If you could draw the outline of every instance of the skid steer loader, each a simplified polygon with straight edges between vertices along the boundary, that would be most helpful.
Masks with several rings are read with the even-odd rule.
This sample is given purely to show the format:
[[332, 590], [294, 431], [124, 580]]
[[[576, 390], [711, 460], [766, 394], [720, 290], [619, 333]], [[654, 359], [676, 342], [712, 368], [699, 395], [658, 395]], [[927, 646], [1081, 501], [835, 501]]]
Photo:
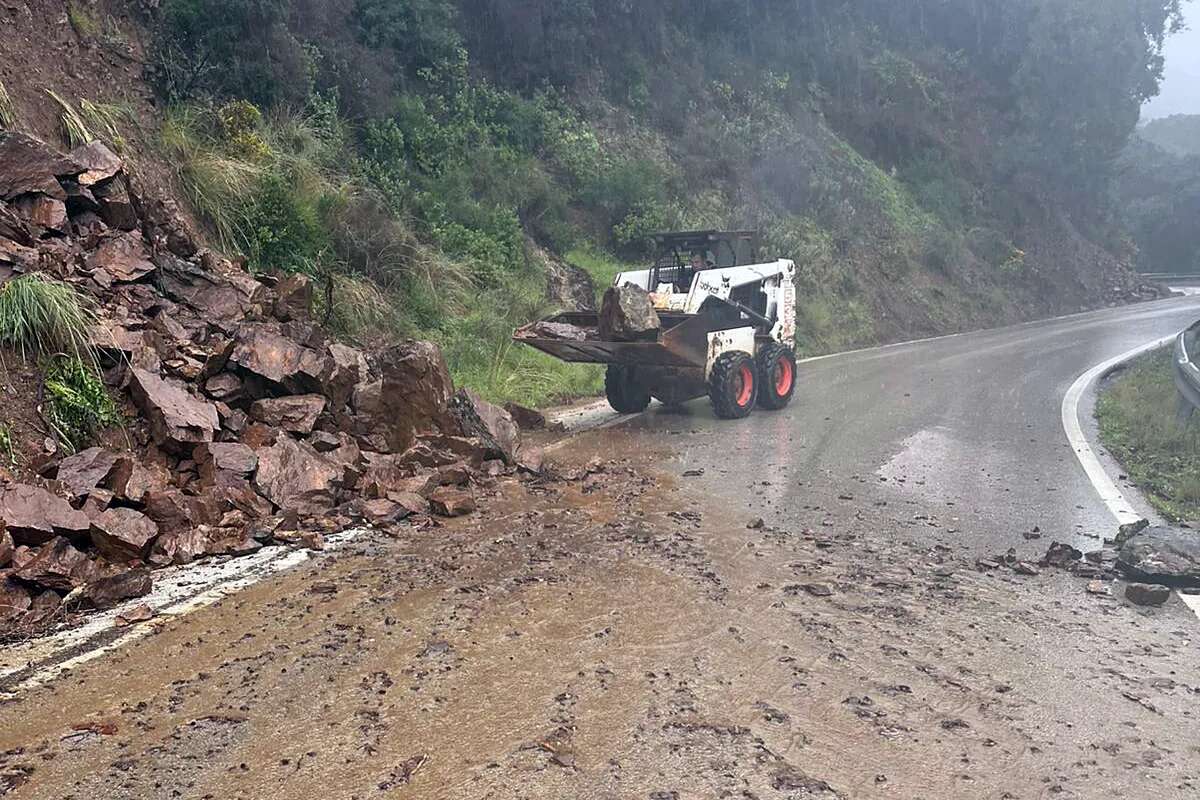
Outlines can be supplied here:
[[568, 362], [607, 364], [605, 391], [612, 408], [621, 414], [642, 412], [653, 398], [670, 406], [708, 395], [716, 416], [726, 419], [745, 418], [757, 407], [776, 410], [788, 405], [796, 385], [796, 360], [792, 345], [795, 332], [795, 265], [791, 260], [759, 261], [756, 232], [696, 231], [658, 234], [655, 239], [659, 255], [652, 268], [617, 274], [614, 286], [632, 285], [648, 291], [662, 326], [652, 341], [604, 341], [598, 336], [599, 314], [578, 312], [561, 313], [518, 330], [513, 339]]

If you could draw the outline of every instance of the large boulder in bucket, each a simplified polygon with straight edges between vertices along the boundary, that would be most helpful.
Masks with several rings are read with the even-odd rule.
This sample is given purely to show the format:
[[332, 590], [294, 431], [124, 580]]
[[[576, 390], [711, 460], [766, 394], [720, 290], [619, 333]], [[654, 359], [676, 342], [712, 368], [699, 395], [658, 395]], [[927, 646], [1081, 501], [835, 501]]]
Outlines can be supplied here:
[[661, 322], [648, 293], [639, 287], [626, 285], [609, 288], [603, 297], [599, 319], [599, 335], [602, 340], [630, 342], [652, 340], [656, 338], [661, 327]]

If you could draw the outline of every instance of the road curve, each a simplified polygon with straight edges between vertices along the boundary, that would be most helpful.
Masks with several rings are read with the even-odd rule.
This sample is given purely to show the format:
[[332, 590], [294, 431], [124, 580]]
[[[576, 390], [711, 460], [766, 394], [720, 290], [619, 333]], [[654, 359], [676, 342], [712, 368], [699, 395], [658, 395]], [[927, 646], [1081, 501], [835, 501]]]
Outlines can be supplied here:
[[[869, 496], [878, 503], [904, 501], [944, 522], [929, 528], [937, 537], [985, 554], [1029, 544], [1024, 534], [1038, 528], [1045, 538], [1072, 542], [1082, 549], [1096, 549], [1102, 537], [1113, 535], [1114, 520], [1076, 459], [1061, 425], [1061, 402], [1070, 385], [1092, 366], [1151, 341], [1179, 332], [1200, 317], [1200, 298], [1184, 297], [996, 329], [841, 354], [802, 362], [794, 404], [781, 413], [758, 412], [747, 420], [733, 423], [716, 420], [702, 400], [691, 404], [681, 413], [657, 408], [627, 423], [628, 429], [652, 435], [690, 432], [679, 444], [683, 470], [706, 470], [700, 481], [714, 494], [736, 503], [751, 483], [771, 482], [770, 500], [778, 518], [786, 519], [809, 500], [809, 478], [843, 481], [871, 478]], [[1089, 423], [1090, 398], [1084, 397], [1082, 418]]]

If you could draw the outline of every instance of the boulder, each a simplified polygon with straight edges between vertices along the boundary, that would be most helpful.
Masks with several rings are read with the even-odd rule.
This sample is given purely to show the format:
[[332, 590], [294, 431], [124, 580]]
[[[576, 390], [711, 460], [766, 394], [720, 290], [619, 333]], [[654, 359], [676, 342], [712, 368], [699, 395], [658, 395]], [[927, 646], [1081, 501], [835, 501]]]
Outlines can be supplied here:
[[471, 492], [447, 486], [443, 486], [433, 491], [428, 498], [430, 508], [435, 514], [445, 517], [455, 517], [467, 515], [475, 511], [477, 506]]
[[119, 176], [104, 182], [95, 184], [91, 189], [99, 208], [98, 212], [103, 221], [111, 227], [126, 231], [135, 231], [139, 226], [137, 211], [127, 183], [123, 177]]
[[154, 538], [160, 533], [155, 522], [140, 512], [128, 508], [114, 507], [97, 514], [91, 522], [91, 537], [94, 544], [99, 551], [113, 561], [127, 561], [141, 559], [148, 555]]
[[527, 431], [537, 431], [544, 430], [547, 426], [547, 420], [544, 414], [536, 410], [515, 403], [509, 402], [504, 405], [504, 409], [512, 418], [520, 430]]
[[543, 339], [567, 341], [583, 341], [589, 338], [589, 330], [571, 324], [555, 322], [538, 321], [524, 326], [515, 331], [514, 338], [521, 339]]
[[257, 400], [250, 407], [251, 418], [286, 431], [301, 434], [307, 434], [312, 432], [319, 416], [325, 410], [326, 400], [322, 395], [309, 394]]
[[447, 411], [454, 390], [448, 368], [439, 346], [429, 342], [409, 341], [390, 348], [377, 356], [376, 360], [381, 378], [378, 397], [379, 408], [373, 423], [383, 435], [392, 452], [402, 452], [411, 445], [418, 433], [441, 429], [448, 424]]
[[400, 504], [388, 498], [378, 498], [374, 499], [365, 499], [357, 504], [357, 509], [364, 519], [372, 524], [381, 525], [395, 522], [412, 514], [409, 510]]
[[126, 600], [147, 595], [151, 591], [153, 582], [150, 569], [146, 567], [139, 567], [87, 583], [81, 591], [81, 598], [98, 609], [110, 608]]
[[0, 131], [0, 200], [7, 200], [25, 193], [39, 192], [61, 200], [66, 197], [56, 177], [76, 175], [83, 171], [82, 167], [71, 159], [55, 151], [43, 142], [22, 133]]
[[114, 481], [110, 483], [112, 490], [117, 497], [138, 504], [144, 503], [146, 497], [150, 492], [164, 489], [171, 483], [171, 475], [163, 465], [140, 462], [135, 462], [131, 465], [130, 474], [123, 486]]
[[77, 148], [70, 153], [70, 159], [82, 167], [83, 171], [76, 178], [79, 185], [87, 187], [112, 179], [123, 169], [123, 161], [101, 141], [96, 140]]
[[42, 194], [30, 194], [17, 199], [13, 203], [13, 207], [30, 223], [38, 229], [63, 234], [67, 233], [69, 223], [66, 205], [64, 201]]
[[519, 441], [519, 431], [516, 423], [507, 411], [484, 400], [469, 389], [462, 389], [451, 398], [450, 414], [457, 424], [458, 431], [464, 436], [478, 439], [484, 448], [486, 455], [501, 458], [507, 463], [513, 463]]
[[335, 369], [331, 358], [288, 338], [276, 329], [266, 324], [256, 323], [245, 323], [238, 328], [230, 362], [245, 371], [297, 393], [318, 392], [324, 382], [328, 381]]
[[602, 340], [632, 342], [656, 339], [661, 327], [661, 321], [653, 306], [649, 293], [639, 287], [628, 285], [609, 288], [603, 297], [599, 320], [599, 335]]
[[200, 469], [202, 475], [206, 466], [211, 469], [233, 473], [244, 477], [253, 473], [257, 466], [258, 458], [253, 449], [241, 443], [229, 442], [214, 442], [198, 445], [193, 452], [193, 457]]
[[87, 257], [87, 264], [93, 270], [102, 270], [114, 280], [119, 283], [135, 282], [154, 271], [156, 267], [152, 261], [149, 248], [139, 232], [128, 231], [106, 238], [97, 249]]
[[40, 548], [34, 556], [14, 573], [17, 578], [42, 587], [68, 591], [95, 578], [96, 570], [86, 555], [74, 547], [65, 537], [57, 537]]
[[283, 322], [294, 320], [303, 320], [309, 318], [314, 295], [312, 279], [307, 276], [296, 272], [281, 278], [275, 286], [276, 297], [274, 311], [276, 318]]
[[24, 247], [31, 247], [35, 245], [35, 237], [28, 225], [14, 209], [2, 200], [0, 200], [0, 241], [6, 240]]
[[155, 566], [181, 565], [189, 563], [207, 554], [208, 538], [204, 531], [195, 526], [166, 532], [157, 538], [152, 546], [148, 561]]
[[32, 601], [32, 594], [27, 587], [15, 580], [5, 571], [0, 571], [0, 625], [12, 622], [22, 616], [30, 609]]
[[204, 384], [204, 392], [210, 397], [216, 400], [231, 401], [236, 400], [241, 393], [242, 387], [242, 382], [237, 376], [226, 372], [211, 377]]
[[190, 450], [197, 444], [212, 441], [220, 423], [215, 406], [211, 403], [193, 396], [178, 384], [170, 383], [144, 370], [133, 368], [131, 372], [130, 390], [135, 403], [150, 422], [152, 433], [159, 444], [169, 448]]
[[10, 484], [0, 494], [0, 516], [15, 542], [22, 544], [39, 545], [52, 541], [57, 536], [84, 536], [89, 528], [89, 521], [83, 513], [72, 508], [66, 500], [38, 487], [24, 484]]
[[303, 506], [309, 508], [321, 505], [334, 507], [343, 474], [342, 466], [319, 453], [306, 443], [282, 436], [271, 446], [258, 450], [259, 465], [255, 478], [255, 485], [260, 493], [280, 508]]
[[[105, 486], [110, 477], [118, 470], [118, 461], [122, 462], [120, 472], [125, 472], [132, 469], [132, 461], [128, 459], [119, 459], [116, 453], [101, 447], [93, 447], [81, 451], [64, 459], [59, 465], [56, 479], [67, 488], [74, 497], [83, 497], [98, 487]], [[127, 483], [128, 474], [123, 475]]]
[[1142, 606], [1161, 606], [1170, 598], [1171, 590], [1165, 586], [1152, 584], [1133, 583], [1126, 585], [1125, 596], [1131, 603]]
[[331, 343], [327, 349], [334, 364], [334, 372], [325, 388], [325, 393], [336, 408], [350, 402], [356, 386], [369, 378], [370, 372], [368, 361], [361, 350], [339, 343]]
[[1191, 586], [1200, 586], [1200, 532], [1186, 529], [1157, 526], [1144, 528], [1141, 532], [1128, 536], [1121, 547], [1118, 558], [1118, 566], [1129, 575], [1139, 580], [1170, 585]]
[[188, 496], [179, 489], [163, 487], [149, 490], [143, 498], [145, 515], [157, 524], [162, 536], [193, 528], [193, 507]]
[[596, 291], [594, 282], [586, 270], [551, 257], [546, 259], [547, 298], [560, 309], [573, 311], [590, 312], [596, 311]]

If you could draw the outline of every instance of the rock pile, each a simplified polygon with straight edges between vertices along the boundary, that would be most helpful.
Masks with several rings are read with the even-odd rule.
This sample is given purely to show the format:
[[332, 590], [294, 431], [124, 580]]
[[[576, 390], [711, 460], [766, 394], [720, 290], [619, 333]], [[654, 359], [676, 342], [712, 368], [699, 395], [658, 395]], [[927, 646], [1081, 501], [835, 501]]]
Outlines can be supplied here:
[[150, 591], [150, 568], [184, 563], [209, 555], [250, 553], [273, 541], [321, 547], [321, 535], [363, 522], [388, 526], [413, 515], [470, 513], [475, 507], [473, 488], [506, 471], [539, 469], [540, 455], [519, 445], [517, 426], [507, 412], [453, 386], [440, 350], [426, 342], [406, 342], [372, 354], [331, 340], [309, 316], [313, 287], [305, 276], [259, 276], [197, 244], [171, 202], [152, 201], [137, 194], [120, 158], [98, 142], [65, 155], [28, 136], [0, 132], [0, 283], [32, 270], [49, 273], [95, 299], [100, 321], [92, 336], [113, 393], [128, 397], [145, 422], [129, 426], [132, 449], [123, 452], [97, 447], [40, 465], [41, 481], [0, 487], [0, 626], [27, 625], [55, 614], [67, 594], [100, 608]]

